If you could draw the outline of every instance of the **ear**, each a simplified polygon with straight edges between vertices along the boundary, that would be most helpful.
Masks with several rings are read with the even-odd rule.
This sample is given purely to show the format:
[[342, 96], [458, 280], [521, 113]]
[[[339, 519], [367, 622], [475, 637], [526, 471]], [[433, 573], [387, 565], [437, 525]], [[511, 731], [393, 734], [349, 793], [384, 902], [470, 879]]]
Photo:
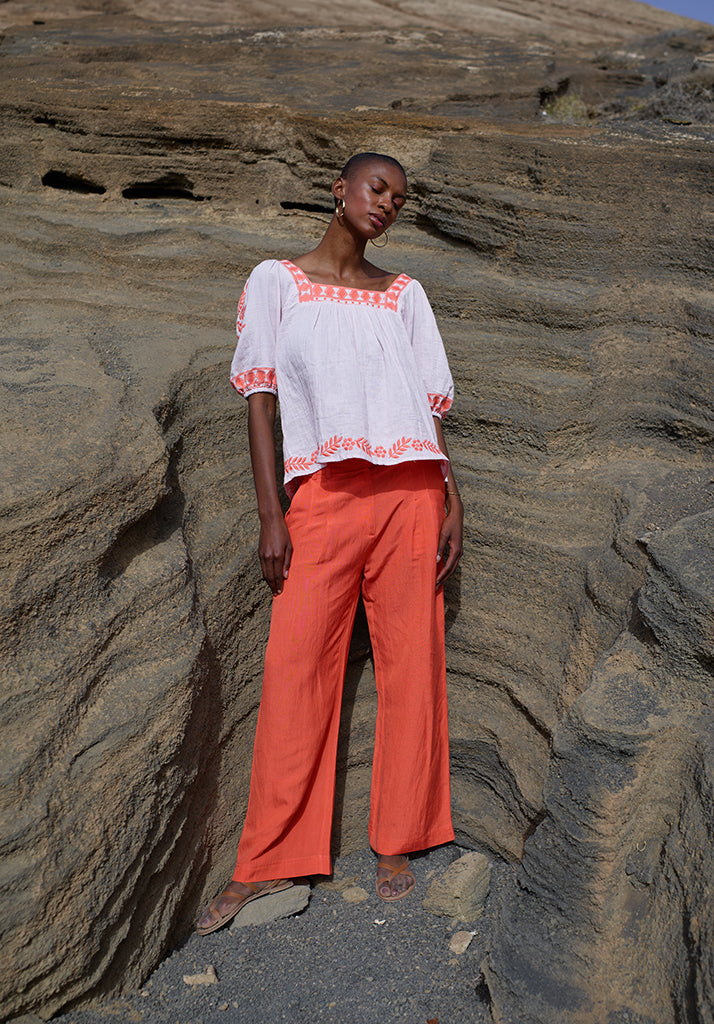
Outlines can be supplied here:
[[332, 186], [331, 191], [336, 200], [344, 198], [344, 187], [345, 183], [343, 177], [338, 177], [335, 181]]

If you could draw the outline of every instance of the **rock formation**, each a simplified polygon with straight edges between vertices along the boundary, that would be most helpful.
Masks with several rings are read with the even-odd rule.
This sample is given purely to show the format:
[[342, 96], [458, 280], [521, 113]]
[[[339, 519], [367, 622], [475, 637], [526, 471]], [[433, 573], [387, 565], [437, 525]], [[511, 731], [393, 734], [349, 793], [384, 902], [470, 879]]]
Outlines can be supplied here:
[[[436, 309], [459, 388], [447, 434], [467, 505], [467, 552], [447, 594], [454, 803], [459, 842], [519, 864], [485, 970], [496, 1020], [589, 1020], [624, 1009], [642, 1021], [711, 1020], [711, 858], [712, 489], [711, 94], [706, 58], [714, 43], [706, 31], [637, 4], [585, 5], [566, 27], [543, 0], [539, 39], [517, 35], [501, 14], [478, 36], [479, 5], [406, 5], [402, 21], [378, 4], [368, 30], [346, 2], [338, 25], [318, 4], [298, 6], [278, 28], [262, 4], [246, 4], [239, 27], [227, 16], [187, 26], [185, 4], [118, 3], [94, 18], [91, 4], [36, 7], [10, 0], [3, 5], [0, 171], [3, 341], [1, 649], [5, 670], [2, 844], [3, 1009], [43, 1013], [138, 984], [186, 929], [203, 899], [229, 875], [245, 802], [269, 601], [255, 558], [255, 505], [245, 442], [245, 409], [227, 387], [233, 309], [248, 269], [264, 256], [304, 252], [324, 229], [329, 183], [348, 154], [364, 147], [395, 152], [409, 170], [411, 195], [385, 258], [423, 280]], [[365, 846], [374, 693], [366, 638], [358, 627], [347, 681], [335, 833], [338, 848]]]
[[505, 898], [492, 952], [486, 966], [496, 1021], [553, 1022], [617, 1020], [624, 1009], [637, 1021], [714, 1020], [714, 955], [711, 881], [714, 870], [714, 716], [711, 699], [714, 640], [714, 513], [686, 518], [646, 542], [651, 562], [629, 626], [597, 664], [587, 688], [556, 730], [551, 767], [544, 791], [544, 820], [525, 847], [522, 866]]

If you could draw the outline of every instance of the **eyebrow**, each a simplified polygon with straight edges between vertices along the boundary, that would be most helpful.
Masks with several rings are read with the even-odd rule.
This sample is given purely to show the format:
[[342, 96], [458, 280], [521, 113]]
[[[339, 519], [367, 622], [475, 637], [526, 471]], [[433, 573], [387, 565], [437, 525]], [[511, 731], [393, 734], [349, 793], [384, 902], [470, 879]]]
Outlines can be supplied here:
[[[375, 178], [382, 183], [385, 187], [390, 188], [389, 183], [379, 175], [375, 175]], [[406, 199], [406, 196], [400, 192], [395, 194], [400, 198]]]

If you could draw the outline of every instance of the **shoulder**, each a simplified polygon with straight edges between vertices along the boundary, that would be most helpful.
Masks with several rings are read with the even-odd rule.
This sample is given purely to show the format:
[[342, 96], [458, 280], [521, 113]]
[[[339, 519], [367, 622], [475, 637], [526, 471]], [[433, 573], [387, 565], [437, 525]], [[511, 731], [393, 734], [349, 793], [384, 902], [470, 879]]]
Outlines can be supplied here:
[[256, 298], [261, 295], [272, 301], [276, 299], [284, 300], [293, 282], [291, 274], [284, 261], [280, 261], [276, 259], [268, 259], [261, 262], [254, 267], [247, 279], [245, 287], [248, 294]]
[[429, 300], [423, 287], [417, 279], [410, 277], [408, 274], [404, 273], [399, 275], [396, 279], [402, 286], [400, 290], [400, 302], [406, 305], [418, 305], [429, 304]]
[[279, 276], [282, 263], [275, 259], [266, 259], [257, 264], [251, 272], [248, 278], [249, 281], [261, 281], [274, 279]]

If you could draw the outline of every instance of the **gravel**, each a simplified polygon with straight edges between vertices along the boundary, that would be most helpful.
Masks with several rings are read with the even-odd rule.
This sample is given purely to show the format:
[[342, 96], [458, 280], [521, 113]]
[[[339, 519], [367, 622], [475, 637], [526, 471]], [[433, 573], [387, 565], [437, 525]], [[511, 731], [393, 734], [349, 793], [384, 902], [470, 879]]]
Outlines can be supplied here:
[[[511, 869], [494, 864], [491, 895], [482, 918], [468, 924], [431, 915], [421, 907], [429, 878], [442, 872], [463, 852], [452, 844], [412, 858], [418, 889], [407, 899], [390, 905], [379, 900], [374, 889], [375, 858], [368, 849], [337, 860], [332, 880], [315, 886], [305, 912], [264, 926], [250, 926], [231, 932], [228, 927], [203, 938], [193, 934], [162, 962], [141, 991], [84, 1011], [74, 1010], [53, 1019], [62, 1024], [107, 1024], [108, 1020], [144, 1024], [266, 1024], [325, 1021], [338, 1024], [491, 1024], [487, 992], [481, 980], [480, 965], [488, 949], [488, 936], [495, 911], [494, 893], [504, 882]], [[218, 984], [192, 987], [183, 982], [183, 976], [204, 972], [209, 964], [215, 968]], [[449, 951], [449, 942], [455, 931], [476, 931], [468, 949], [459, 956]], [[360, 885], [370, 894], [364, 902], [347, 903], [341, 892], [350, 885]]]

